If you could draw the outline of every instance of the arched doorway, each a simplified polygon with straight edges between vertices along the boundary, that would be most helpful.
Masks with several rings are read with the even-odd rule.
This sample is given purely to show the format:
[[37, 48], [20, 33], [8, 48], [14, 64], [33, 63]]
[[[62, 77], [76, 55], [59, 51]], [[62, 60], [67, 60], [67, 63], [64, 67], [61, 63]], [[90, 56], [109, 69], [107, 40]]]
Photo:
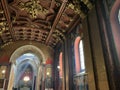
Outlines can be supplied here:
[[13, 88], [17, 90], [40, 90], [41, 79], [45, 77], [44, 76], [42, 72], [44, 72], [44, 70], [43, 63], [45, 59], [44, 60], [44, 56], [41, 50], [38, 48], [32, 45], [26, 45], [24, 46], [23, 46], [14, 51], [14, 52], [11, 56], [10, 61], [12, 65], [11, 66], [11, 70], [9, 82], [8, 86], [8, 90], [12, 90]]

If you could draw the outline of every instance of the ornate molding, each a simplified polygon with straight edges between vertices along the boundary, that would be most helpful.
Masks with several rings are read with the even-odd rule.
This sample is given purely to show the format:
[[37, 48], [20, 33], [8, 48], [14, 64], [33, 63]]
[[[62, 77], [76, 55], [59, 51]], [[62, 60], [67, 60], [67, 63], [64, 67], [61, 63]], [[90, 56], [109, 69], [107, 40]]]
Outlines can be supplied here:
[[36, 17], [40, 14], [44, 14], [45, 16], [48, 12], [48, 10], [44, 8], [40, 5], [40, 1], [38, 0], [30, 0], [30, 1], [23, 3], [25, 2], [19, 2], [18, 4], [18, 8], [19, 6], [20, 10], [26, 10], [30, 16], [30, 17], [34, 18], [38, 18]]

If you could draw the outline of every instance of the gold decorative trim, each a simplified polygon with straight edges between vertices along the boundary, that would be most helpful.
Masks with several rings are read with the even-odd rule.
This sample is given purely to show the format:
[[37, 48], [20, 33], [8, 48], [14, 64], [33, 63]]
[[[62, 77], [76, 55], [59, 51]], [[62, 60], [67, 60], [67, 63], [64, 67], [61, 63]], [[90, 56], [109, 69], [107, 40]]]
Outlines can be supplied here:
[[44, 8], [40, 5], [40, 1], [38, 0], [31, 0], [27, 2], [24, 2], [26, 3], [20, 2], [18, 3], [18, 7], [22, 10], [26, 10], [28, 13], [32, 18], [36, 18], [39, 14], [47, 14], [48, 12], [48, 10]]

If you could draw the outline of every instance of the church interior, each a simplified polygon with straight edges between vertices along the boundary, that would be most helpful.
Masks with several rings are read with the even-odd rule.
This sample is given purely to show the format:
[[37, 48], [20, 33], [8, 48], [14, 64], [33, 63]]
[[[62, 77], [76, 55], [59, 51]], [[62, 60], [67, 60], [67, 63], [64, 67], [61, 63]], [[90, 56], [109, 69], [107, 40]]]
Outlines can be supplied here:
[[0, 90], [120, 90], [120, 28], [120, 0], [0, 0]]

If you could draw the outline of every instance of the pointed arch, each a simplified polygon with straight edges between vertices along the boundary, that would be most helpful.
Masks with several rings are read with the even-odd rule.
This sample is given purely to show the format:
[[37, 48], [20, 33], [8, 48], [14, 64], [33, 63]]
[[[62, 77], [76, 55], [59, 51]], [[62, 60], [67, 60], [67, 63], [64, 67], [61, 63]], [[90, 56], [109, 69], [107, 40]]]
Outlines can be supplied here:
[[79, 73], [80, 71], [80, 62], [79, 49], [79, 43], [81, 38], [78, 36], [75, 40], [74, 44], [74, 48], [75, 58], [75, 65], [76, 73]]
[[14, 51], [10, 58], [10, 62], [12, 63], [16, 63], [16, 59], [23, 54], [29, 52], [33, 53], [40, 59], [40, 63], [41, 62], [45, 61], [45, 57], [43, 53], [38, 47], [31, 45], [25, 45], [19, 48]]
[[[12, 63], [12, 64], [10, 76], [14, 73], [13, 72], [15, 73], [17, 69], [17, 66], [21, 64], [21, 65], [27, 63], [33, 68], [33, 71], [35, 71], [34, 74], [35, 77], [36, 75], [36, 81], [35, 81], [36, 85], [36, 88], [39, 89], [39, 88], [40, 81], [39, 80], [42, 78], [42, 75], [38, 75], [43, 72], [39, 69], [44, 67], [41, 67], [44, 62], [46, 61], [45, 58], [44, 54], [43, 53], [38, 47], [31, 45], [25, 45], [20, 47], [14, 51], [10, 58], [10, 61], [8, 61]], [[25, 59], [21, 61], [20, 60], [18, 64], [17, 59], [21, 56], [25, 54], [30, 54], [30, 53], [36, 56], [38, 58], [34, 60], [33, 60], [30, 58], [23, 58]], [[17, 85], [15, 83], [17, 82], [14, 83], [16, 76], [15, 74], [14, 77], [10, 77], [10, 79], [8, 80], [10, 80], [8, 84], [8, 89], [11, 90], [13, 89], [11, 88]], [[37, 83], [36, 83], [38, 80], [39, 82]]]
[[110, 15], [110, 22], [112, 27], [112, 31], [114, 40], [117, 53], [117, 55], [120, 61], [120, 25], [118, 17], [119, 12], [120, 8], [120, 0], [116, 0], [111, 10]]
[[76, 74], [81, 73], [85, 73], [85, 66], [84, 53], [83, 45], [83, 41], [79, 35], [78, 37], [76, 37], [74, 44], [74, 48], [75, 60], [75, 64]]

